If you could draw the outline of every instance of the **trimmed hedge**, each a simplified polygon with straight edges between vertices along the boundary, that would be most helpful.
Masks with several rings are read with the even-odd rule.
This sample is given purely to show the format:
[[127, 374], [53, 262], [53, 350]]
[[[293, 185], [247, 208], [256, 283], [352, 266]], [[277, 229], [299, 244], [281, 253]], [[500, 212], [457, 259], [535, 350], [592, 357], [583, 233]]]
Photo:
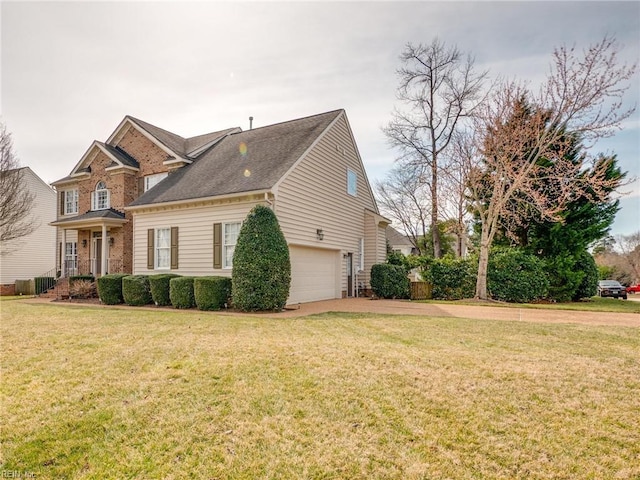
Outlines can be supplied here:
[[123, 303], [123, 295], [122, 288], [123, 278], [129, 276], [128, 274], [119, 274], [109, 274], [102, 276], [97, 279], [97, 285], [98, 293], [101, 303], [111, 305]]
[[208, 277], [196, 277], [194, 280], [194, 294], [196, 306], [200, 310], [219, 310], [226, 307], [229, 301], [231, 295], [232, 281], [229, 277], [210, 276]]
[[151, 296], [149, 279], [147, 275], [133, 275], [122, 278], [122, 287], [123, 299], [126, 304], [132, 306], [139, 306], [151, 304], [153, 300]]
[[374, 264], [371, 270], [371, 287], [375, 295], [381, 298], [400, 298], [405, 299], [410, 297], [410, 281], [407, 276], [407, 272], [404, 266], [388, 264]]
[[170, 291], [170, 279], [180, 277], [180, 275], [169, 273], [164, 274], [159, 274], [148, 276], [151, 294], [153, 303], [158, 306], [171, 306]]
[[54, 277], [34, 277], [35, 289], [35, 294], [38, 295], [50, 289], [55, 285], [56, 281]]
[[527, 303], [546, 296], [549, 290], [549, 284], [544, 268], [544, 263], [539, 259], [518, 249], [509, 248], [492, 250], [489, 260], [487, 277], [488, 289], [491, 293], [492, 298], [508, 302]]
[[273, 210], [260, 204], [250, 211], [240, 230], [233, 257], [232, 284], [232, 295], [234, 307], [244, 311], [280, 311], [284, 307], [289, 294], [291, 279], [291, 266], [288, 246]]
[[431, 259], [425, 266], [421, 272], [424, 279], [428, 282], [432, 284], [432, 298], [436, 299], [455, 300], [474, 297], [477, 271], [477, 259], [473, 258], [464, 259], [452, 257], [448, 255], [440, 259]]
[[176, 308], [181, 309], [187, 309], [195, 307], [194, 288], [194, 277], [188, 277], [178, 277], [170, 279], [170, 292], [169, 292], [171, 304]]

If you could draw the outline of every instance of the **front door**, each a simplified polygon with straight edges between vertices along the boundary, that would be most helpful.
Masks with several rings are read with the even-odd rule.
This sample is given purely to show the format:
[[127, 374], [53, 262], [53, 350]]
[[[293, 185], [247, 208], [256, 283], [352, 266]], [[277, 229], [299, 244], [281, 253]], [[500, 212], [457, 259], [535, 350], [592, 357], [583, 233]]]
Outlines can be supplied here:
[[95, 270], [94, 274], [97, 278], [97, 276], [101, 276], [102, 272], [102, 238], [94, 238], [94, 248]]
[[353, 253], [348, 253], [347, 256], [346, 268], [347, 270], [347, 296], [352, 298], [353, 294]]

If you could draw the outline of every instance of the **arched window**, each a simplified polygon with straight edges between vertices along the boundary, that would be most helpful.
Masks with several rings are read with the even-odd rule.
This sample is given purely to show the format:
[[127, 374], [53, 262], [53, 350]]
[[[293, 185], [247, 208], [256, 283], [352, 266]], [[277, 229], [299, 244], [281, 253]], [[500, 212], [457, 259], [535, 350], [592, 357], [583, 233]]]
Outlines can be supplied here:
[[110, 208], [110, 193], [106, 186], [106, 184], [103, 180], [97, 183], [97, 184], [92, 196], [92, 210], [101, 210]]

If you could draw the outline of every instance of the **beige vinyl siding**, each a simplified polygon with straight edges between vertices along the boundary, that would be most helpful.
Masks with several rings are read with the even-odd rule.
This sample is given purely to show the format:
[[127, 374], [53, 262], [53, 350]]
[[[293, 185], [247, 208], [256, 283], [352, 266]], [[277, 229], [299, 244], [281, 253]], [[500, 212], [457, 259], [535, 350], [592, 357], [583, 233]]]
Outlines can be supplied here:
[[[321, 138], [296, 167], [289, 173], [277, 188], [275, 209], [283, 232], [289, 244], [339, 250], [344, 254], [350, 252], [354, 254], [354, 261], [357, 265], [361, 238], [365, 237], [364, 212], [365, 208], [378, 211], [363, 167], [351, 135], [345, 116], [341, 115], [333, 125]], [[377, 252], [378, 248], [371, 240], [375, 235], [365, 241], [365, 275], [357, 280], [368, 285], [371, 265]], [[347, 193], [347, 169], [357, 172], [357, 193], [355, 197]], [[341, 258], [341, 289], [346, 292], [346, 260]], [[324, 239], [318, 241], [316, 233], [317, 229], [323, 229]]]
[[56, 220], [58, 203], [56, 192], [45, 183], [29, 168], [25, 166], [22, 170], [23, 180], [34, 197], [32, 210], [30, 216], [38, 227], [30, 234], [6, 245], [2, 245], [2, 249], [10, 252], [0, 257], [0, 284], [12, 284], [17, 280], [29, 279], [49, 272], [56, 268], [56, 228], [47, 224]]
[[[161, 209], [153, 212], [136, 212], [134, 216], [133, 263], [133, 274], [150, 274], [168, 272], [184, 275], [201, 276], [208, 275], [231, 276], [231, 269], [213, 269], [213, 223], [243, 222], [252, 207], [261, 202], [248, 202], [199, 206], [184, 208]], [[151, 270], [147, 268], [147, 229], [170, 228], [178, 227], [179, 236], [178, 251], [178, 264], [179, 268], [171, 270]]]

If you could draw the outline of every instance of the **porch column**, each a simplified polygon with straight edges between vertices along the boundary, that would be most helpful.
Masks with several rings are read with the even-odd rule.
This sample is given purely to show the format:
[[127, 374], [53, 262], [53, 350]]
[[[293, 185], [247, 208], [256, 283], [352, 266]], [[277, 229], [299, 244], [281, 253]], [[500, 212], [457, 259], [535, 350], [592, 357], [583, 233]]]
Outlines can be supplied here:
[[61, 237], [62, 247], [60, 253], [60, 267], [61, 277], [66, 277], [66, 229], [62, 228], [62, 233]]
[[107, 235], [107, 228], [104, 223], [102, 226], [102, 238], [101, 261], [101, 275], [103, 275], [107, 268], [107, 250], [108, 246]]

